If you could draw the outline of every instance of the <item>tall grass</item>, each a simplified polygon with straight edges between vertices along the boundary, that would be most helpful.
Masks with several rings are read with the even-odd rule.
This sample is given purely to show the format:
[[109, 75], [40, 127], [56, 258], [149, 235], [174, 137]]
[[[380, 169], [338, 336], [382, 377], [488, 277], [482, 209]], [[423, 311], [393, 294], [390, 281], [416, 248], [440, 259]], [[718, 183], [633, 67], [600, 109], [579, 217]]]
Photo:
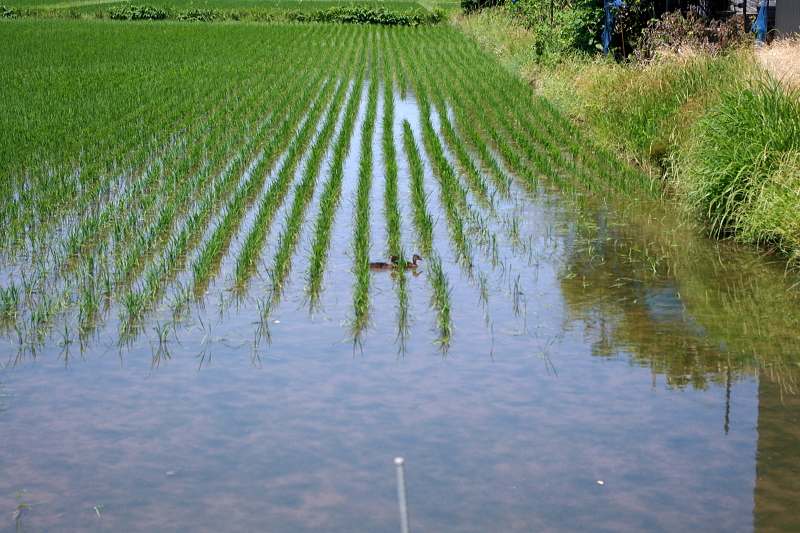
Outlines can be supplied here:
[[796, 259], [800, 258], [800, 172], [800, 96], [796, 93], [790, 93], [774, 79], [768, 77], [764, 80], [735, 86], [721, 95], [719, 102], [704, 115], [694, 129], [694, 140], [682, 151], [677, 166], [677, 186], [688, 202], [707, 223], [711, 234], [718, 237], [733, 234], [749, 242], [774, 244]]

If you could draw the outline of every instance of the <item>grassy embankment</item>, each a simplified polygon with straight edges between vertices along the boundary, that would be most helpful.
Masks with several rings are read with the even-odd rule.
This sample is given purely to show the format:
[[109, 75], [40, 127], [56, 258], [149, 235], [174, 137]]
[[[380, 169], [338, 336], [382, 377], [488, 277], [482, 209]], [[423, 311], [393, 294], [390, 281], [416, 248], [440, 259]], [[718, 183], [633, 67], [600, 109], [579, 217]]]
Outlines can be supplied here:
[[781, 252], [792, 262], [800, 261], [800, 109], [796, 81], [785, 67], [800, 56], [799, 42], [777, 43], [755, 54], [750, 47], [712, 55], [685, 49], [660, 54], [645, 64], [621, 64], [601, 58], [575, 54], [548, 61], [537, 52], [536, 34], [517, 25], [511, 16], [499, 9], [453, 18], [456, 25], [494, 54], [505, 66], [536, 87], [537, 91], [591, 130], [604, 145], [622, 151], [662, 183], [661, 190], [693, 213], [714, 237], [732, 237], [742, 242], [765, 245]]

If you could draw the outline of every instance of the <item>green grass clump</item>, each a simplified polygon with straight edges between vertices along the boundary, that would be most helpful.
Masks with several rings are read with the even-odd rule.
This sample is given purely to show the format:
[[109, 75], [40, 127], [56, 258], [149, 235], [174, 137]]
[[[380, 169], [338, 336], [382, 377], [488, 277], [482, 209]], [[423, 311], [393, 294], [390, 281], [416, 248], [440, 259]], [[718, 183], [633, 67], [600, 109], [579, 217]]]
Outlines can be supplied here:
[[719, 102], [705, 114], [694, 129], [695, 139], [680, 156], [677, 166], [678, 177], [677, 186], [689, 203], [707, 222], [710, 232], [716, 237], [734, 234], [749, 242], [772, 243], [800, 258], [800, 195], [799, 163], [800, 159], [800, 96], [787, 91], [772, 78], [743, 85], [738, 85], [722, 94]]

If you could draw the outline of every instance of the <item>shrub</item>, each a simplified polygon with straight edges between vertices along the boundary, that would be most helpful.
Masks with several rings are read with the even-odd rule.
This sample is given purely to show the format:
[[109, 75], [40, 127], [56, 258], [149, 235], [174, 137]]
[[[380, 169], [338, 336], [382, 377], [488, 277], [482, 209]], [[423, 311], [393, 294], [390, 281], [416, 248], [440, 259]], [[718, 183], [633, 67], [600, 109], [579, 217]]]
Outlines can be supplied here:
[[560, 0], [520, 0], [516, 3], [506, 4], [505, 9], [519, 25], [535, 33], [535, 53], [542, 61], [549, 62], [556, 61], [566, 53], [578, 51], [585, 52], [596, 52], [599, 46], [599, 36], [602, 31], [603, 13], [603, 0], [579, 0], [571, 2]]
[[663, 14], [660, 20], [651, 20], [642, 31], [636, 52], [636, 56], [639, 62], [645, 62], [653, 58], [660, 53], [677, 53], [690, 49], [700, 52], [714, 55], [727, 52], [742, 45], [748, 38], [742, 30], [741, 21], [733, 17], [726, 22], [714, 21], [708, 21], [691, 12], [684, 16], [679, 12], [672, 12]]
[[126, 4], [122, 6], [112, 6], [108, 11], [109, 18], [119, 20], [162, 20], [167, 18], [167, 13], [165, 9], [150, 5], [136, 5]]
[[16, 18], [20, 15], [18, 9], [4, 5], [0, 5], [0, 18]]
[[291, 20], [302, 22], [330, 22], [364, 24], [393, 25], [405, 26], [436, 25], [445, 19], [445, 12], [440, 9], [435, 9], [431, 12], [420, 10], [390, 11], [383, 7], [374, 7], [349, 5], [351, 6], [340, 6], [319, 10], [301, 10], [291, 11], [286, 15]]
[[190, 20], [206, 22], [214, 21], [217, 17], [217, 11], [210, 9], [192, 9], [190, 10], [178, 12], [176, 16], [178, 20]]

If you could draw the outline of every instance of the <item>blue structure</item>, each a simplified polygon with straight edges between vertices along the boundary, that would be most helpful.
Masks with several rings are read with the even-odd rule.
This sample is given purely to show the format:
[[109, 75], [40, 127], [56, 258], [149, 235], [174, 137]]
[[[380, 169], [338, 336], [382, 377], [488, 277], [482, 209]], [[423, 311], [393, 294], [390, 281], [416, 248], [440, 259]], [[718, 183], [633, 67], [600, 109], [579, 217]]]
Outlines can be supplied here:
[[752, 31], [756, 33], [756, 47], [766, 42], [768, 8], [768, 0], [763, 0], [759, 9], [757, 17], [752, 27]]
[[604, 29], [601, 36], [601, 41], [604, 55], [607, 55], [616, 22], [616, 18], [614, 15], [614, 10], [611, 8], [616, 8], [618, 14], [620, 9], [624, 8], [625, 4], [620, 0], [604, 0], [604, 8], [605, 12], [604, 23]]

